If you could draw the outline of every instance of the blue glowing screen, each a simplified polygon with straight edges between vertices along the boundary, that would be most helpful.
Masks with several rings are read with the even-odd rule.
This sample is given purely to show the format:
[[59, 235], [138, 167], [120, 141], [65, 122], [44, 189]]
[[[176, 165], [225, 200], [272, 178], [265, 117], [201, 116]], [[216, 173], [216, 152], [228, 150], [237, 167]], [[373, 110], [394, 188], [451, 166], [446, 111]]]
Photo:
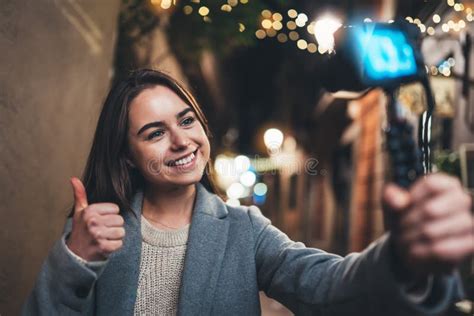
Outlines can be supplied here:
[[358, 28], [355, 34], [355, 41], [359, 59], [362, 64], [364, 74], [368, 80], [382, 80], [393, 79], [415, 75], [417, 74], [417, 66], [413, 48], [410, 44], [402, 31], [396, 29], [378, 28], [372, 28], [368, 27], [364, 29]]

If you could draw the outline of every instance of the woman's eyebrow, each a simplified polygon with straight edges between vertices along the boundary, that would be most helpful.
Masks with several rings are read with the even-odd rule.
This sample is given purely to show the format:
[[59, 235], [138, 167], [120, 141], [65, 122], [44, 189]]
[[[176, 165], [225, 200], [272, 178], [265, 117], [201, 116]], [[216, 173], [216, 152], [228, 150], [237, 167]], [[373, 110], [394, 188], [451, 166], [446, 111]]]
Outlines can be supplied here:
[[[165, 124], [161, 121], [154, 121], [156, 122], [151, 122], [146, 124], [142, 127], [140, 129], [137, 134], [137, 136], [138, 136], [146, 130], [150, 128], [159, 127], [163, 127]], [[185, 109], [177, 114], [176, 113], [176, 117], [177, 119], [181, 118], [190, 112], [196, 112], [190, 107], [189, 107]]]

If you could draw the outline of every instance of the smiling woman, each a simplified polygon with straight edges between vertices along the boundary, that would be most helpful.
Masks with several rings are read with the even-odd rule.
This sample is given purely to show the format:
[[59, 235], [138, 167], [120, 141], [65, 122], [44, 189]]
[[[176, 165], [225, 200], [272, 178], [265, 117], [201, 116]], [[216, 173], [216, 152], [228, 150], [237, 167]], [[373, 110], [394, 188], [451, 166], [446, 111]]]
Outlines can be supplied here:
[[[175, 79], [161, 72], [147, 69], [132, 72], [126, 80], [117, 83], [111, 90], [106, 100], [98, 122], [96, 132], [84, 175], [84, 182], [89, 202], [107, 201], [118, 204], [122, 211], [130, 210], [130, 203], [133, 194], [139, 187], [143, 187], [145, 179], [156, 185], [162, 179], [173, 175], [177, 168], [171, 168], [166, 163], [173, 159], [177, 160], [199, 148], [200, 154], [198, 167], [193, 177], [198, 177], [208, 190], [216, 192], [212, 177], [212, 171], [209, 164], [209, 144], [208, 139], [211, 135], [206, 119], [198, 103], [189, 91]], [[180, 181], [188, 181], [192, 175], [188, 175]], [[201, 172], [199, 177], [199, 169], [204, 167], [204, 174]]]
[[131, 166], [137, 168], [145, 179], [148, 185], [152, 185], [163, 191], [173, 187], [192, 184], [200, 181], [210, 156], [210, 145], [202, 123], [196, 117], [196, 111], [169, 88], [164, 86], [156, 86], [144, 90], [134, 99], [130, 106], [129, 115], [129, 124], [128, 143], [130, 155]]
[[265, 218], [257, 207], [229, 206], [212, 192], [209, 169], [210, 149], [206, 119], [192, 95], [172, 78], [158, 71], [138, 70], [112, 88], [101, 112], [84, 176], [85, 187], [78, 178], [71, 179], [74, 195], [74, 207], [63, 234], [51, 251], [43, 266], [33, 290], [24, 306], [24, 315], [260, 315], [259, 290], [279, 301], [298, 315], [393, 315], [439, 315], [460, 293], [458, 279], [450, 271], [458, 262], [473, 252], [473, 234], [468, 199], [453, 179], [442, 175], [435, 175], [415, 184], [411, 193], [392, 186], [385, 192], [384, 201], [401, 217], [397, 229], [381, 238], [361, 253], [350, 255], [344, 258], [292, 241]]

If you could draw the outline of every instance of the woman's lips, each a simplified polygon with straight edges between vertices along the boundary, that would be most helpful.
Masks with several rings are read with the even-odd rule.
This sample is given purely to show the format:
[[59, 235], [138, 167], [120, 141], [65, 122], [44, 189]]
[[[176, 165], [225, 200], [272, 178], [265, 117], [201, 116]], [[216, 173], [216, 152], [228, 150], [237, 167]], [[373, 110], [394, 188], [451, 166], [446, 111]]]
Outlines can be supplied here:
[[196, 163], [198, 152], [197, 148], [192, 154], [193, 157], [191, 161], [184, 163], [186, 164], [181, 164], [177, 165], [173, 163], [173, 164], [168, 167], [172, 168], [175, 168], [179, 170], [188, 170], [194, 168], [194, 167], [196, 164]]

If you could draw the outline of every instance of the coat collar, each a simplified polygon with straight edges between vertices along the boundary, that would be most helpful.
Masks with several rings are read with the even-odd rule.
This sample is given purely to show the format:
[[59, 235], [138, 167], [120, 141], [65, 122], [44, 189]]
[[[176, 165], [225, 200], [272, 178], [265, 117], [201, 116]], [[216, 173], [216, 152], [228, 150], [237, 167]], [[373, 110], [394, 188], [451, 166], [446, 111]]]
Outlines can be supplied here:
[[[228, 212], [226, 207], [222, 200], [217, 196], [207, 191], [203, 184], [197, 182], [196, 187], [196, 196], [194, 205], [193, 214], [199, 213], [206, 214], [213, 217], [218, 218], [223, 218], [227, 216]], [[140, 218], [142, 210], [143, 200], [143, 191], [139, 188], [132, 199], [131, 208], [136, 218]], [[194, 214], [193, 217], [194, 220]]]
[[[225, 203], [216, 195], [208, 192], [202, 184], [198, 183], [196, 187], [197, 191], [189, 234], [178, 304], [178, 315], [185, 315], [194, 314], [205, 315], [211, 313], [212, 303], [227, 243], [229, 222], [225, 219], [228, 213]], [[119, 311], [124, 314], [133, 314], [139, 278], [142, 236], [141, 238], [141, 215], [143, 200], [143, 193], [140, 189], [133, 197], [131, 205], [133, 213], [124, 213], [126, 235], [123, 248], [110, 257], [107, 266], [97, 284], [97, 311], [99, 315], [107, 315]]]

